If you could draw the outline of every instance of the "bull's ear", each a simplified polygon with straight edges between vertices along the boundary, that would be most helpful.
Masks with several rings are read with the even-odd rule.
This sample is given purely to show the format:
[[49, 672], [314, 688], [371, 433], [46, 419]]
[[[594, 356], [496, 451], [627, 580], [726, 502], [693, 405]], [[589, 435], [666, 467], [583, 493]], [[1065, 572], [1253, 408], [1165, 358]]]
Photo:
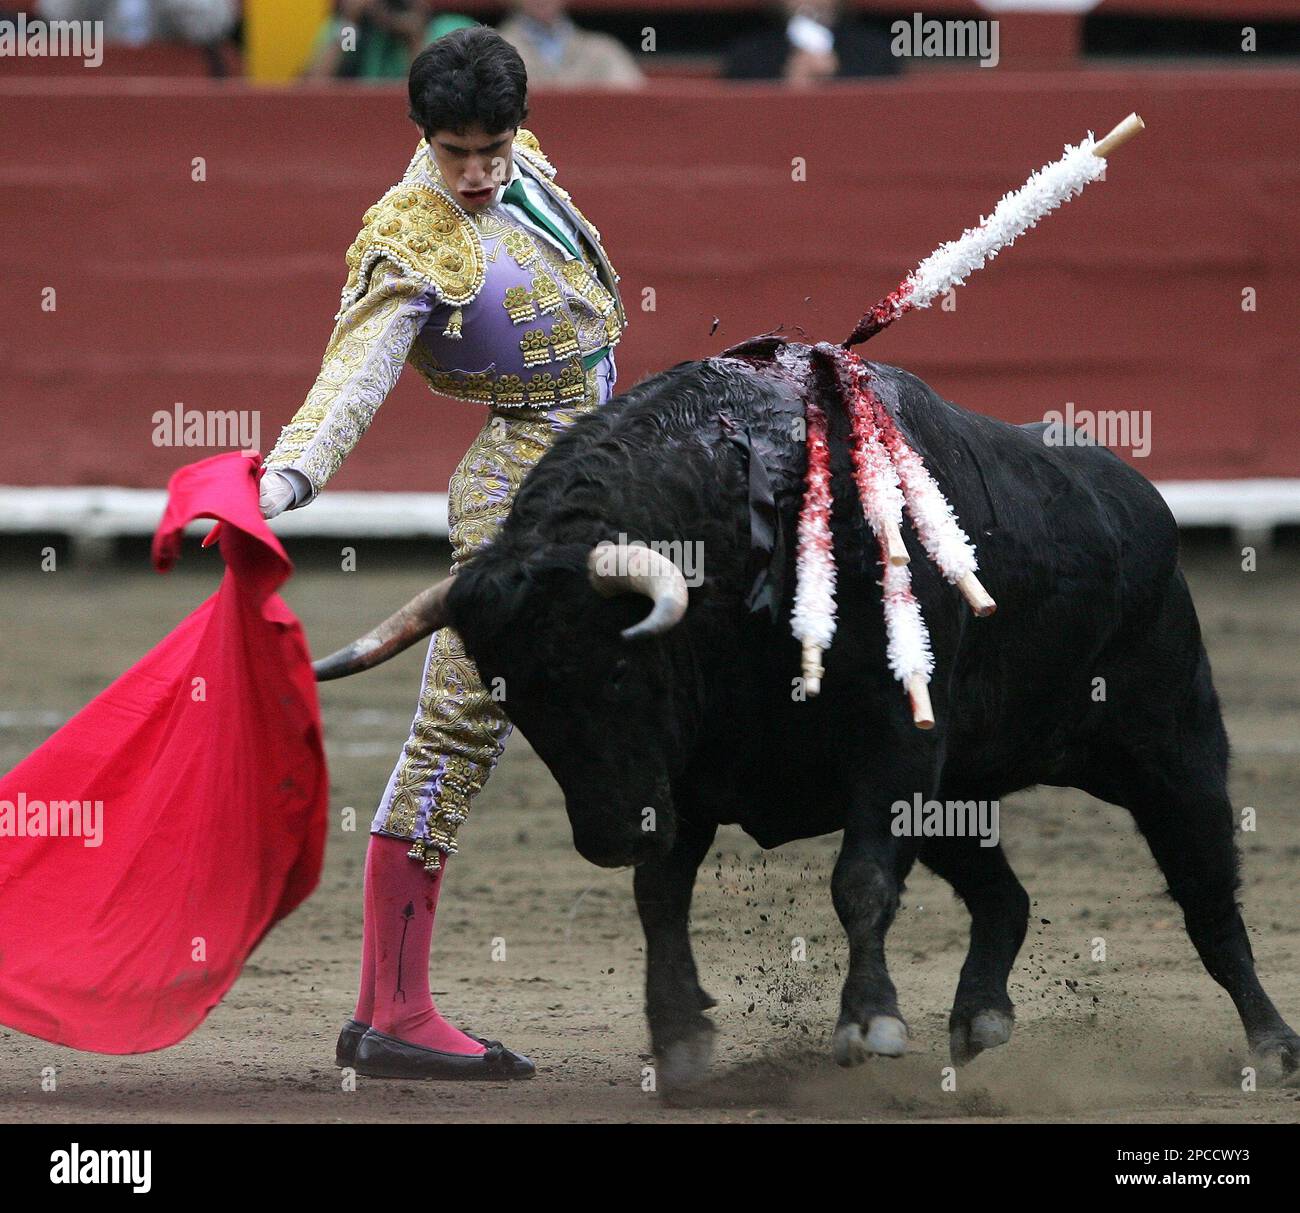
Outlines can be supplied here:
[[464, 637], [468, 632], [488, 640], [509, 628], [522, 616], [526, 581], [521, 567], [517, 562], [491, 557], [487, 550], [467, 562], [459, 572], [448, 596], [447, 608], [451, 626]]
[[556, 597], [582, 575], [588, 544], [545, 544], [522, 551], [516, 546], [509, 547], [502, 543], [490, 543], [466, 561], [459, 572], [447, 603], [452, 625], [463, 637], [469, 633], [489, 639], [526, 621], [537, 609], [538, 604]]

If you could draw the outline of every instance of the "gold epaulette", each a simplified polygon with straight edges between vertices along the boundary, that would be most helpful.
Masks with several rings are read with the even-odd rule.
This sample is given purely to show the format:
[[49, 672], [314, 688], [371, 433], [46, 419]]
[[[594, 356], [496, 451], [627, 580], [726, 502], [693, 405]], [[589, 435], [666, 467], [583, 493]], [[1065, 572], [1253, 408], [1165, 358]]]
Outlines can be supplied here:
[[471, 221], [449, 200], [424, 184], [402, 181], [365, 212], [362, 229], [347, 252], [348, 278], [343, 292], [340, 313], [367, 292], [369, 275], [375, 263], [382, 259], [391, 260], [436, 289], [441, 301], [456, 305], [468, 303], [478, 294], [485, 277], [485, 259], [481, 241]]
[[548, 177], [553, 179], [556, 171], [554, 167], [541, 150], [540, 145], [536, 137], [530, 130], [521, 127], [516, 130], [514, 145], [526, 159]]

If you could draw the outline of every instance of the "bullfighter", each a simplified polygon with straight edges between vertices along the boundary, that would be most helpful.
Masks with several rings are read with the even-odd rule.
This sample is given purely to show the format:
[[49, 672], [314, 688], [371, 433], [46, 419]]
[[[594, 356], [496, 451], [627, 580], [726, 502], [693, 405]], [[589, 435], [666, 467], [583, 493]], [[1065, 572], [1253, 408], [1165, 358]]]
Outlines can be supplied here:
[[[318, 379], [266, 460], [261, 494], [267, 518], [314, 501], [358, 441], [409, 361], [436, 394], [487, 407], [486, 423], [450, 479], [448, 516], [454, 569], [495, 536], [525, 475], [568, 426], [612, 397], [616, 376], [613, 352], [627, 323], [614, 272], [597, 229], [579, 212], [532, 133], [521, 126], [528, 113], [526, 70], [517, 52], [491, 29], [475, 26], [453, 31], [429, 45], [413, 62], [409, 78], [410, 116], [424, 136], [401, 180], [364, 214], [363, 227], [347, 254], [348, 279]], [[522, 1078], [534, 1074], [532, 1061], [498, 1043], [462, 1033], [439, 1014], [428, 989], [428, 957], [440, 885], [460, 827], [501, 753], [511, 727], [453, 631], [443, 628], [431, 639], [413, 724], [372, 821], [366, 861], [363, 960], [356, 1010], [338, 1038], [337, 1062], [367, 1075], [409, 1078]]]

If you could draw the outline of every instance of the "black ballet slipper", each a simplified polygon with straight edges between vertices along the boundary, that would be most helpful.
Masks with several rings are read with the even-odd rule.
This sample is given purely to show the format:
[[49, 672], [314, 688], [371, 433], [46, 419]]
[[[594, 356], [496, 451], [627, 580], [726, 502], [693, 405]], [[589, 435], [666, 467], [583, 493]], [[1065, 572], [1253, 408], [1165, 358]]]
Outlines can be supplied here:
[[408, 1079], [500, 1081], [531, 1078], [537, 1068], [528, 1057], [506, 1048], [501, 1042], [472, 1037], [484, 1045], [486, 1050], [482, 1055], [465, 1055], [436, 1050], [407, 1042], [378, 1031], [372, 1027], [364, 1032], [356, 1049], [355, 1066], [358, 1073], [370, 1077]]
[[358, 1046], [364, 1034], [369, 1030], [369, 1026], [354, 1019], [349, 1019], [342, 1028], [336, 1046], [336, 1065], [340, 1068], [352, 1067], [355, 1063]]

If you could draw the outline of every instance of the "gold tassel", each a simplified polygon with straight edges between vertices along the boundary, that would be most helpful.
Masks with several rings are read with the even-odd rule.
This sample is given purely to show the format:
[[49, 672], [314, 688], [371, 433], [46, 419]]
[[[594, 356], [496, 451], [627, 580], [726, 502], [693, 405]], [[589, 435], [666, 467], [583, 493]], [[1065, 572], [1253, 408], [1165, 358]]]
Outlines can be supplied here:
[[462, 334], [461, 330], [463, 317], [461, 308], [457, 307], [452, 312], [447, 325], [443, 333], [445, 338], [458, 340], [462, 338]]
[[442, 853], [435, 848], [430, 847], [421, 839], [416, 839], [407, 854], [408, 858], [421, 862], [426, 872], [432, 875], [442, 869]]

